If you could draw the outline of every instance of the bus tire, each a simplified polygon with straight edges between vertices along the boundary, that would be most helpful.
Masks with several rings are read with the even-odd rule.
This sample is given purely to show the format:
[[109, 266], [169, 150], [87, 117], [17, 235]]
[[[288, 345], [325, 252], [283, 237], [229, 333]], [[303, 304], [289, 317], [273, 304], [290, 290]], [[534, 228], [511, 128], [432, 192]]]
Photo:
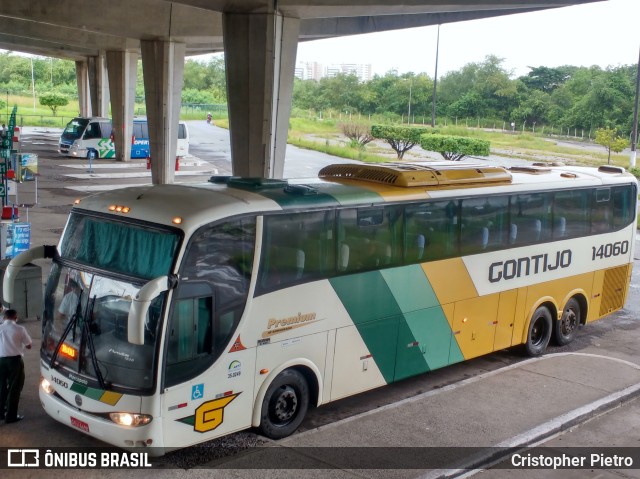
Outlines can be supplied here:
[[96, 151], [94, 150], [89, 150], [87, 154], [87, 159], [89, 160], [93, 160], [97, 158], [98, 156]]
[[527, 339], [525, 345], [525, 352], [528, 356], [533, 357], [539, 356], [543, 353], [547, 346], [551, 337], [553, 330], [553, 322], [551, 314], [547, 308], [541, 305], [534, 313], [529, 324]]
[[300, 425], [306, 414], [309, 402], [309, 388], [306, 380], [302, 374], [294, 369], [287, 369], [280, 373], [273, 381], [268, 388], [262, 403], [260, 429], [264, 436], [273, 439], [278, 439], [286, 437], [293, 433]]
[[581, 312], [580, 303], [575, 298], [571, 298], [565, 306], [560, 320], [555, 322], [554, 333], [554, 338], [557, 345], [562, 346], [569, 344], [575, 339], [580, 325]]

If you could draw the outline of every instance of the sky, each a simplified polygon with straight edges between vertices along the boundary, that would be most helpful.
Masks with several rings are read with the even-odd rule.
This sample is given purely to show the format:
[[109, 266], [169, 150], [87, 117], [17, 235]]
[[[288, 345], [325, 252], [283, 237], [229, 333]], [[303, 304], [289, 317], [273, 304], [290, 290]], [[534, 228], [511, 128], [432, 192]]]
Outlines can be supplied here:
[[[637, 64], [640, 45], [640, 0], [609, 0], [591, 4], [566, 7], [531, 13], [508, 15], [495, 18], [445, 24], [440, 27], [438, 77], [449, 71], [457, 70], [470, 62], [482, 62], [486, 56], [492, 54], [504, 59], [503, 67], [517, 77], [529, 73], [528, 66], [540, 66], [555, 67], [564, 65], [585, 66], [597, 65], [602, 67]], [[384, 75], [387, 71], [395, 69], [401, 74], [408, 72], [426, 72], [429, 76], [434, 77], [437, 27], [433, 26], [299, 43], [297, 61], [316, 61], [324, 64], [339, 63], [370, 63], [374, 74]]]

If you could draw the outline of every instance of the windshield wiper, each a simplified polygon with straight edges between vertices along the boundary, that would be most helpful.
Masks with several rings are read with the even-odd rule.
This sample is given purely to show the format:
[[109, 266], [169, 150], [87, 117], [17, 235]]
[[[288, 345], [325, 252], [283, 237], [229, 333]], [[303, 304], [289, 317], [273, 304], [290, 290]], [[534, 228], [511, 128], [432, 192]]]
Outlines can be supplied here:
[[96, 355], [95, 348], [93, 340], [93, 335], [90, 328], [89, 322], [91, 322], [92, 315], [96, 299], [95, 295], [90, 301], [90, 307], [87, 312], [87, 316], [88, 320], [83, 321], [82, 328], [83, 326], [83, 331], [88, 342], [88, 347], [90, 354], [93, 367], [98, 381], [101, 389], [106, 390], [104, 379], [101, 372], [99, 368], [99, 364]]

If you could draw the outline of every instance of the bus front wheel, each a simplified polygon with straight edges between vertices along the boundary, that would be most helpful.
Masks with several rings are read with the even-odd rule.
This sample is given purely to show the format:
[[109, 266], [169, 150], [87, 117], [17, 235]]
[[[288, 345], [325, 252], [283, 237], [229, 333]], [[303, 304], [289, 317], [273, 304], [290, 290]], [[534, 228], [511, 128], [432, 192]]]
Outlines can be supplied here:
[[525, 351], [527, 355], [533, 357], [541, 355], [543, 353], [547, 346], [551, 337], [553, 328], [553, 322], [551, 314], [547, 308], [543, 306], [535, 310], [529, 325], [527, 340], [525, 344]]
[[304, 418], [308, 408], [309, 398], [309, 388], [306, 380], [301, 373], [293, 369], [287, 369], [279, 374], [273, 381], [269, 387], [262, 402], [260, 429], [265, 436], [274, 439], [279, 439], [290, 435], [297, 429]]
[[581, 311], [579, 302], [575, 298], [571, 298], [565, 306], [561, 319], [555, 323], [554, 336], [555, 341], [560, 347], [568, 344], [574, 340], [577, 334], [580, 323]]

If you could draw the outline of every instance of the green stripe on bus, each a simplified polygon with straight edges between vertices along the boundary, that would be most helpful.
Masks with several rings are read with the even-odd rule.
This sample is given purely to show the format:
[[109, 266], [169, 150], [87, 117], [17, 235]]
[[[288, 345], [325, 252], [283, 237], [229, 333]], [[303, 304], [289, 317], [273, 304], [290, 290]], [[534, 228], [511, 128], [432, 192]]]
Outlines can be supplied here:
[[75, 382], [73, 382], [70, 388], [71, 391], [76, 392], [83, 395], [88, 388], [88, 387], [79, 383]]
[[332, 196], [319, 192], [316, 194], [295, 194], [287, 193], [281, 188], [268, 190], [268, 189], [256, 191], [261, 195], [275, 201], [278, 205], [284, 209], [291, 209], [309, 207], [336, 207], [339, 203]]
[[363, 203], [384, 203], [384, 198], [375, 192], [364, 188], [353, 186], [327, 182], [320, 185], [320, 190], [324, 193], [330, 195], [338, 201], [340, 205], [357, 205], [362, 206]]
[[369, 190], [353, 186], [348, 186], [335, 183], [310, 183], [307, 188], [296, 188], [295, 184], [292, 184], [291, 192], [285, 192], [284, 188], [265, 189], [261, 189], [256, 192], [276, 202], [284, 209], [291, 209], [309, 207], [333, 207], [341, 205], [361, 204], [364, 201], [372, 203], [380, 203], [384, 202], [383, 198], [378, 194]]
[[[381, 272], [404, 315], [405, 324], [400, 326], [395, 380], [401, 379], [416, 374], [441, 367], [449, 364], [450, 348], [453, 336], [449, 324], [432, 287], [421, 266], [417, 265], [412, 265], [407, 267], [388, 269]], [[459, 350], [456, 342], [455, 347]]]
[[396, 349], [399, 321], [402, 321], [402, 313], [393, 295], [379, 271], [373, 271], [330, 279], [331, 284], [357, 328], [368, 349], [387, 383], [393, 382], [395, 373]]
[[388, 383], [464, 360], [462, 353], [452, 333], [449, 323], [423, 270], [418, 264], [405, 267], [369, 272], [334, 278], [330, 282], [354, 323], [385, 379]]
[[439, 306], [438, 300], [420, 264], [410, 266], [382, 270], [381, 273], [398, 304], [403, 313], [411, 312], [428, 308]]

